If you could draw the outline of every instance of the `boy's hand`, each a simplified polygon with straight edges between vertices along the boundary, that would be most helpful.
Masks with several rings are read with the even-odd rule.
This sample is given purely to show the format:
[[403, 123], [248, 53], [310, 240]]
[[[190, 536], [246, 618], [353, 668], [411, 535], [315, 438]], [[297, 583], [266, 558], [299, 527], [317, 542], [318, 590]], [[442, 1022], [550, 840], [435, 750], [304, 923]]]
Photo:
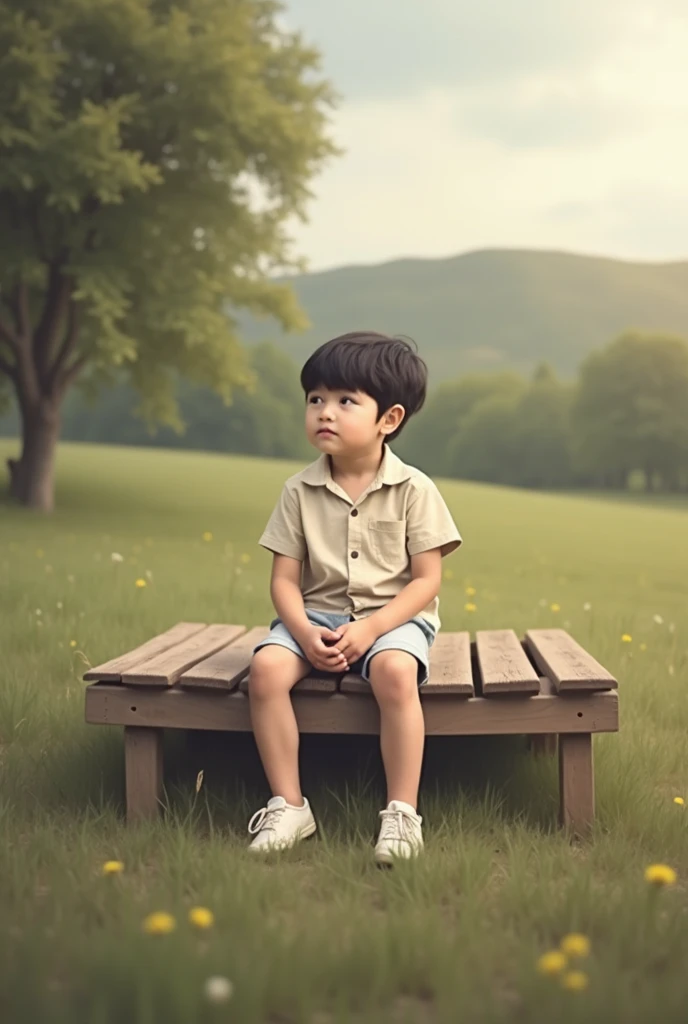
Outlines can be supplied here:
[[379, 635], [366, 618], [344, 624], [337, 629], [342, 638], [337, 642], [337, 648], [345, 658], [349, 666], [365, 654], [373, 644]]
[[340, 631], [335, 632], [325, 627], [312, 625], [307, 630], [296, 638], [303, 651], [306, 658], [313, 667], [321, 671], [337, 673], [347, 671], [349, 664], [339, 650], [338, 642], [340, 638]]

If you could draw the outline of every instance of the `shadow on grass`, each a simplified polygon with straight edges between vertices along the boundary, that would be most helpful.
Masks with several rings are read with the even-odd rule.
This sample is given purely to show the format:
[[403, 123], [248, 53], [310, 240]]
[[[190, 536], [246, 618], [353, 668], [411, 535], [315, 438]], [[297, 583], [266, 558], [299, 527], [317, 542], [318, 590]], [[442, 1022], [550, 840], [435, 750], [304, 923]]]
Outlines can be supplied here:
[[[527, 751], [523, 737], [429, 737], [426, 744], [419, 808], [431, 829], [445, 824], [453, 831], [460, 820], [470, 819], [474, 827], [488, 827], [497, 818], [547, 832], [556, 826], [557, 778], [554, 758], [533, 758]], [[246, 733], [168, 731], [164, 735], [164, 800], [169, 820], [190, 821], [203, 833], [212, 817], [213, 826], [245, 837], [248, 817], [270, 797], [252, 734]], [[18, 774], [12, 792], [25, 791], [24, 811], [40, 815], [53, 810], [80, 818], [114, 814], [123, 821], [125, 806], [123, 740], [121, 729], [78, 736], [41, 752], [38, 763], [24, 764], [23, 781]], [[385, 805], [385, 782], [377, 736], [304, 735], [301, 739], [300, 756], [302, 786], [329, 834], [347, 842], [353, 841], [368, 818], [374, 828], [376, 812]], [[203, 770], [202, 793], [195, 793], [198, 771]]]

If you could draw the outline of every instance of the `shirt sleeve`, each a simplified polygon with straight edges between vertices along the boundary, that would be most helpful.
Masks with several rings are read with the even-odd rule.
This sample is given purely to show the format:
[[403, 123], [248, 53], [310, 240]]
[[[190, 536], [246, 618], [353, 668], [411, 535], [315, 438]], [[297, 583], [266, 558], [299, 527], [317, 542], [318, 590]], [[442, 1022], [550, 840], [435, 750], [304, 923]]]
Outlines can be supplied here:
[[442, 558], [455, 550], [463, 543], [462, 538], [447, 506], [434, 482], [425, 476], [414, 481], [415, 486], [407, 510], [407, 548], [411, 556], [440, 547]]
[[260, 539], [259, 544], [274, 553], [284, 555], [302, 561], [306, 558], [307, 547], [303, 531], [298, 495], [292, 489], [285, 486]]

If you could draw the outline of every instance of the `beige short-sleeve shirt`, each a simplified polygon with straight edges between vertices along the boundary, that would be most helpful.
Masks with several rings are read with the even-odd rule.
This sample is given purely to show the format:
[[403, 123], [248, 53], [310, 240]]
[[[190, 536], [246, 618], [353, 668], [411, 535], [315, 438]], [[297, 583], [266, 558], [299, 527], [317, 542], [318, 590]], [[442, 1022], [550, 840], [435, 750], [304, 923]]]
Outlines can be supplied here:
[[[459, 547], [463, 541], [442, 496], [433, 481], [419, 470], [407, 465], [385, 446], [382, 462], [374, 480], [355, 502], [332, 478], [328, 455], [323, 455], [301, 472], [288, 479], [259, 543], [270, 551], [297, 559], [303, 563], [301, 586], [305, 606], [314, 610], [365, 617], [389, 603], [411, 580], [411, 556], [438, 547], [445, 556]], [[439, 601], [436, 597], [420, 614], [436, 631], [440, 625], [438, 611]]]

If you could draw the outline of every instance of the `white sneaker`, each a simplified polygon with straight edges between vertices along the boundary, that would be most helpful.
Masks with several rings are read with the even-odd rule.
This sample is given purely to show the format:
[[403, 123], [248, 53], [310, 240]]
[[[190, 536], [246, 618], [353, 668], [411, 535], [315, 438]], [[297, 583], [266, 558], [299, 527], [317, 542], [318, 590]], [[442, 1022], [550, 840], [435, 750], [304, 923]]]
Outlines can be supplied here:
[[424, 846], [421, 827], [422, 819], [411, 805], [401, 801], [392, 800], [386, 809], [380, 812], [381, 826], [375, 850], [375, 859], [377, 863], [392, 864], [395, 858], [407, 859], [418, 855]]
[[275, 796], [268, 801], [267, 806], [256, 812], [250, 820], [248, 827], [249, 834], [256, 836], [248, 847], [251, 851], [263, 852], [286, 849], [313, 834], [317, 827], [308, 801], [304, 797], [304, 805], [300, 808], [289, 805], [283, 797]]

